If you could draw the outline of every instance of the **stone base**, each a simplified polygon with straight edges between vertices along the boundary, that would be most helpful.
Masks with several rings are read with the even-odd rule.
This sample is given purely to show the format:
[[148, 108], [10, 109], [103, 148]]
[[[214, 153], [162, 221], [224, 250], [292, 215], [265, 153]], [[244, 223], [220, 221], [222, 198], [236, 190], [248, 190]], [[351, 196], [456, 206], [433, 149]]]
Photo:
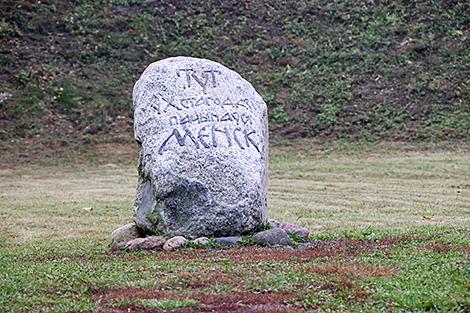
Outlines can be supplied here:
[[231, 247], [243, 245], [256, 245], [272, 247], [280, 247], [303, 246], [308, 243], [308, 239], [309, 231], [305, 228], [292, 224], [284, 224], [274, 220], [269, 220], [269, 224], [265, 226], [272, 228], [265, 230], [256, 232], [250, 236], [212, 237], [213, 238], [201, 237], [191, 240], [181, 236], [147, 236], [134, 224], [126, 224], [116, 229], [111, 235], [111, 240], [110, 247], [112, 251], [130, 252], [141, 251], [172, 251], [189, 246], [196, 248], [208, 248]]

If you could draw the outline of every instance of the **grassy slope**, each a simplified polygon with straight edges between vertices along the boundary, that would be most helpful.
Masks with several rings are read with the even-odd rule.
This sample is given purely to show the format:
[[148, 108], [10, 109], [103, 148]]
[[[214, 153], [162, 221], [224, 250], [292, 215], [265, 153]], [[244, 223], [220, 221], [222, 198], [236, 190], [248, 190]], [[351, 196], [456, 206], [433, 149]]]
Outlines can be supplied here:
[[[114, 164], [108, 159], [70, 166], [33, 166], [1, 170], [0, 200], [0, 312], [61, 312], [99, 310], [103, 312], [125, 312], [139, 308], [152, 307], [163, 311], [176, 308], [190, 312], [204, 309], [217, 311], [300, 312], [304, 309], [329, 311], [445, 311], [464, 312], [470, 305], [469, 245], [470, 161], [469, 154], [464, 152], [353, 152], [348, 150], [341, 152], [326, 152], [310, 155], [305, 152], [272, 152], [270, 195], [270, 215], [283, 221], [296, 222], [311, 229], [313, 239], [327, 240], [310, 251], [292, 252], [247, 248], [224, 250], [189, 250], [166, 254], [133, 253], [115, 256], [107, 254], [109, 232], [118, 225], [131, 221], [136, 174], [135, 167], [127, 162]], [[83, 207], [94, 207], [90, 213]]]
[[278, 1], [251, 1], [244, 4], [228, 1], [151, 1], [131, 0], [95, 1], [20, 1], [6, 0], [0, 4], [0, 108], [0, 138], [3, 143], [20, 141], [30, 146], [40, 143], [54, 147], [97, 140], [129, 141], [132, 137], [131, 89], [138, 76], [150, 62], [171, 56], [184, 55], [210, 58], [238, 71], [252, 83], [269, 104], [272, 133], [288, 138], [315, 136], [322, 138], [416, 140], [468, 138], [470, 133], [469, 61], [469, 1], [298, 1], [293, 5]]

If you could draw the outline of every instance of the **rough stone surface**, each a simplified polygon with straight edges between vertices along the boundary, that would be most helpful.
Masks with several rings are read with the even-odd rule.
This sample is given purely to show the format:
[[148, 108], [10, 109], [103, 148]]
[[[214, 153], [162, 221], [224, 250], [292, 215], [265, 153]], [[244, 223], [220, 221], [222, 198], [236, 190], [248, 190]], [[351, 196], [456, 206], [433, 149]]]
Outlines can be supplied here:
[[268, 230], [260, 232], [255, 234], [252, 238], [254, 242], [260, 245], [274, 246], [275, 245], [285, 245], [283, 246], [291, 245], [291, 241], [287, 233], [287, 232], [280, 228], [273, 228]]
[[220, 244], [230, 246], [239, 245], [241, 240], [241, 237], [235, 236], [232, 236], [228, 237], [223, 237], [215, 238], [215, 241]]
[[280, 228], [284, 230], [289, 234], [294, 234], [298, 236], [304, 240], [308, 240], [309, 234], [310, 234], [309, 230], [303, 227], [293, 224], [281, 223], [278, 221], [274, 219], [269, 219], [268, 222], [272, 228]]
[[165, 237], [159, 236], [148, 236], [150, 237], [141, 238], [137, 238], [130, 241], [126, 244], [126, 249], [131, 252], [142, 250], [155, 250], [162, 247], [166, 241]]
[[209, 244], [209, 239], [206, 237], [200, 237], [196, 239], [195, 238], [192, 242], [195, 244], [200, 245], [205, 245]]
[[163, 250], [168, 251], [172, 251], [181, 248], [185, 247], [187, 243], [187, 239], [181, 236], [175, 236], [168, 240], [167, 240], [163, 246]]
[[139, 177], [135, 209], [135, 222], [146, 232], [157, 233], [161, 232], [193, 238], [204, 236], [232, 236], [254, 231], [266, 222], [268, 169], [268, 133], [266, 104], [252, 86], [237, 73], [217, 63], [208, 60], [185, 57], [175, 57], [152, 63], [144, 72], [134, 87], [133, 94], [135, 138], [140, 145]]
[[136, 224], [132, 223], [121, 226], [113, 231], [111, 235], [111, 240], [110, 247], [112, 251], [121, 250], [125, 248], [127, 243], [132, 240], [141, 236], [139, 229]]

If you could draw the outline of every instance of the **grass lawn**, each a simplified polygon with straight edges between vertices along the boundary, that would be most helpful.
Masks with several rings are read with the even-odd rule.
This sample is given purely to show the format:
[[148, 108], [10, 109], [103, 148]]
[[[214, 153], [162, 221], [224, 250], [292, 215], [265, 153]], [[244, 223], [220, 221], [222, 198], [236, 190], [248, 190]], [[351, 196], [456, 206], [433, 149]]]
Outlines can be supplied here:
[[413, 151], [386, 149], [373, 152], [356, 150], [310, 153], [279, 149], [270, 154], [269, 216], [285, 222], [296, 223], [311, 229], [312, 249], [293, 251], [246, 246], [229, 249], [189, 249], [167, 253], [130, 253], [112, 256], [107, 249], [110, 232], [118, 226], [131, 221], [137, 174], [135, 165], [129, 161], [110, 162], [101, 160], [94, 165], [88, 160], [67, 164], [42, 164], [0, 167], [0, 312], [233, 312], [380, 311], [404, 312], [415, 311], [469, 312], [470, 305], [470, 153], [459, 151]]

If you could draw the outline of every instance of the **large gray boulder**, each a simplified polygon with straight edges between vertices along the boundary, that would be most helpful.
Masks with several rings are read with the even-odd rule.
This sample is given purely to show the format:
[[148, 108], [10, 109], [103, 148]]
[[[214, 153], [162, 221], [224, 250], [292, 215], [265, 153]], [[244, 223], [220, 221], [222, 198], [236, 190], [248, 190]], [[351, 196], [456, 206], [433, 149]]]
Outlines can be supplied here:
[[213, 61], [186, 57], [175, 57], [152, 63], [144, 72], [134, 87], [133, 93], [135, 137], [140, 146], [139, 179], [135, 209], [135, 220], [139, 227], [149, 233], [166, 233], [193, 238], [204, 236], [233, 236], [254, 231], [267, 221], [268, 144], [267, 109], [263, 100], [253, 87], [237, 73]]

